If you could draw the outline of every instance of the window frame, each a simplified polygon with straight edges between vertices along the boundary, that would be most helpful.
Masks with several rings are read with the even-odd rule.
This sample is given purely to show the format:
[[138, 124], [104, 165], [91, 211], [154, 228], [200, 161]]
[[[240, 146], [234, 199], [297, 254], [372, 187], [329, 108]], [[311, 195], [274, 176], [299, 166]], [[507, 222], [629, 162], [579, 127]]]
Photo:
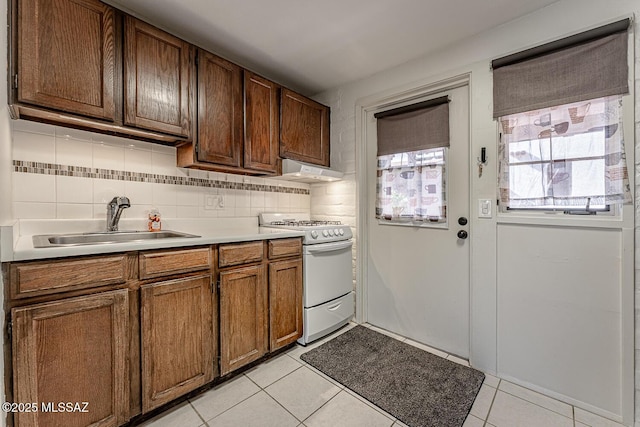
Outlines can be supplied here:
[[[444, 222], [418, 221], [413, 220], [389, 219], [373, 218], [377, 221], [378, 225], [399, 226], [417, 228], [439, 229], [448, 230], [449, 228], [449, 212], [447, 208]], [[449, 178], [448, 155], [449, 147], [440, 147], [429, 149], [430, 150], [443, 150], [443, 158], [444, 172], [442, 176], [445, 183], [444, 190], [445, 199], [448, 207], [449, 197]], [[378, 171], [377, 163], [380, 156], [376, 156], [376, 165], [375, 170]], [[395, 153], [401, 155], [408, 152]], [[377, 190], [374, 196], [378, 197]], [[374, 212], [375, 210], [375, 200], [374, 198]]]
[[[624, 205], [616, 204], [605, 205], [608, 207], [601, 209], [591, 209], [589, 210], [581, 208], [576, 209], [569, 206], [565, 207], [560, 206], [556, 208], [535, 207], [527, 208], [512, 208], [500, 203], [500, 199], [498, 195], [496, 196], [497, 210], [497, 214], [504, 217], [519, 216], [535, 218], [566, 217], [582, 218], [597, 217], [604, 219], [608, 218], [617, 220], [622, 219]], [[622, 96], [622, 110], [623, 134], [625, 143], [627, 168], [632, 194], [633, 203], [635, 203], [635, 161], [636, 143], [634, 135], [635, 129], [634, 111], [635, 101], [634, 89], [630, 88], [630, 93]], [[494, 121], [496, 132], [496, 152], [497, 154], [502, 131], [500, 120], [495, 117]], [[495, 167], [497, 177], [499, 176], [498, 163], [497, 161]], [[499, 192], [499, 184], [495, 187]], [[631, 127], [628, 123], [632, 123]]]

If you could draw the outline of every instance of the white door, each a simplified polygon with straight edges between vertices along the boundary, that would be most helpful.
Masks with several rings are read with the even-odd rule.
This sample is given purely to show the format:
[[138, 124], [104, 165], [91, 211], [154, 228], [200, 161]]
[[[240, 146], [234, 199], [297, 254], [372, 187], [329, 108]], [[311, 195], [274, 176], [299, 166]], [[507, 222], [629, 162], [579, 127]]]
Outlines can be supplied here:
[[[469, 178], [470, 168], [469, 145], [469, 104], [468, 85], [437, 94], [430, 98], [446, 95], [450, 97], [450, 147], [446, 154], [447, 186], [447, 227], [435, 228], [381, 225], [375, 217], [376, 181], [376, 121], [370, 113], [367, 123], [367, 164], [369, 173], [367, 178], [368, 226], [364, 231], [368, 233], [367, 286], [367, 321], [372, 324], [464, 358], [469, 357], [469, 239], [473, 238], [469, 230]], [[468, 233], [467, 239], [457, 237], [460, 230]], [[459, 225], [459, 218], [467, 219], [466, 225]]]

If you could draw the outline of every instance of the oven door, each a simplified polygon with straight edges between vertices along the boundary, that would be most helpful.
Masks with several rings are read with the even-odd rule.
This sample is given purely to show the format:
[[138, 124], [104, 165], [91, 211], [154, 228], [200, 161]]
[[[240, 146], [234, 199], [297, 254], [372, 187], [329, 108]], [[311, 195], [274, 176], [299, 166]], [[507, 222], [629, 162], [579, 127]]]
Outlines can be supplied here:
[[341, 241], [304, 246], [304, 307], [309, 308], [329, 301], [347, 294], [353, 290], [352, 254], [352, 240]]

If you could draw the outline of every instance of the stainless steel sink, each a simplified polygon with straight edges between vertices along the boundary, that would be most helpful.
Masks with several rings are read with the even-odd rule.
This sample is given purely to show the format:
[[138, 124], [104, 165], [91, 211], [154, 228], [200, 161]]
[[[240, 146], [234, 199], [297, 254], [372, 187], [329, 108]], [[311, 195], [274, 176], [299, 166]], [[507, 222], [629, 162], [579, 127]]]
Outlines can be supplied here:
[[125, 231], [94, 233], [72, 234], [38, 235], [33, 236], [33, 244], [35, 248], [40, 248], [64, 246], [92, 245], [99, 244], [108, 244], [174, 238], [196, 238], [200, 236], [168, 230], [155, 232], [143, 231]]

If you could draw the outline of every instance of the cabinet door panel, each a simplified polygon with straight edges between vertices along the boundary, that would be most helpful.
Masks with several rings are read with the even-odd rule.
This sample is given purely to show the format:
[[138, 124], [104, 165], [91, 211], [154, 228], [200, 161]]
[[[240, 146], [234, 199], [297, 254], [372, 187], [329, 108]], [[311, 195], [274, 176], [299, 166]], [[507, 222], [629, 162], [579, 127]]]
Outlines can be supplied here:
[[125, 124], [181, 136], [188, 138], [191, 133], [191, 98], [193, 50], [189, 44], [148, 24], [127, 15], [125, 23], [124, 71], [125, 75]]
[[151, 410], [211, 381], [214, 377], [213, 358], [214, 353], [211, 286], [209, 274], [163, 282], [142, 286], [141, 291], [142, 373], [143, 396], [142, 401], [143, 413]]
[[277, 151], [279, 131], [279, 126], [277, 102], [277, 95], [278, 87], [275, 83], [249, 72], [245, 71], [244, 87], [245, 95], [245, 134], [244, 157], [244, 167], [269, 172], [276, 172], [277, 166]]
[[294, 342], [302, 336], [302, 286], [303, 276], [301, 259], [293, 259], [295, 260], [274, 262], [269, 265], [269, 299], [270, 321], [270, 352]]
[[99, 1], [89, 0], [19, 0], [19, 6], [18, 99], [23, 102], [113, 121], [115, 117], [114, 99], [115, 69], [114, 10]]
[[199, 148], [197, 154], [197, 161], [240, 167], [242, 160], [243, 137], [242, 70], [239, 66], [200, 49], [198, 64], [198, 138]]
[[44, 412], [40, 406], [37, 413], [15, 413], [16, 426], [40, 426], [44, 427], [57, 425], [72, 426], [117, 426], [126, 422], [129, 402], [127, 351], [128, 303], [128, 290], [121, 290], [14, 309], [12, 313], [14, 329], [13, 340], [14, 402], [81, 402], [88, 402], [87, 412]]
[[220, 273], [220, 328], [221, 374], [223, 375], [233, 370], [256, 360], [265, 354], [267, 350], [267, 286], [266, 271], [263, 265], [235, 269]]
[[284, 158], [288, 158], [316, 164], [328, 167], [330, 154], [329, 137], [329, 108], [287, 89], [282, 88], [281, 97], [281, 112], [280, 155]]

